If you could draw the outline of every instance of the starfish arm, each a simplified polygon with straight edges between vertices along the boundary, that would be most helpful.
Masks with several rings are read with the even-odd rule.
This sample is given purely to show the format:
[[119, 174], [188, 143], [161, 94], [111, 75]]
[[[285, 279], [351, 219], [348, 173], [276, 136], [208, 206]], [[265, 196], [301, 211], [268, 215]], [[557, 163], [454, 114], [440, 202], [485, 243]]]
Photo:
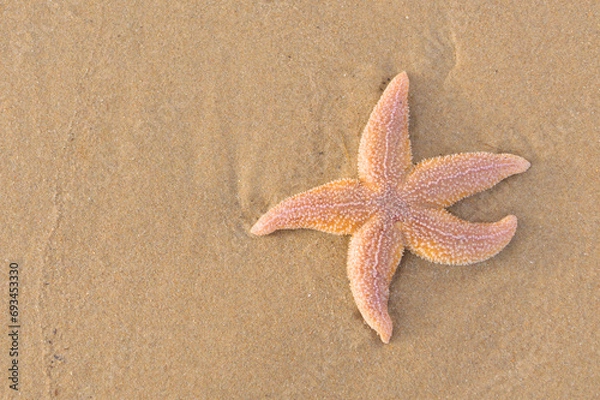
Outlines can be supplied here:
[[387, 182], [399, 182], [411, 165], [412, 159], [410, 143], [408, 133], [408, 95], [409, 81], [406, 73], [402, 72], [393, 79], [388, 86], [372, 112], [362, 135], [359, 147], [358, 162], [359, 178], [371, 187], [381, 188]]
[[286, 199], [263, 215], [251, 229], [251, 233], [258, 235], [266, 235], [276, 230], [283, 229], [309, 228], [329, 233], [342, 234], [351, 234], [366, 221], [370, 213], [368, 191], [358, 180], [350, 179], [342, 179], [325, 184]]
[[377, 332], [384, 343], [389, 343], [392, 332], [393, 326], [388, 310], [389, 288], [392, 278], [401, 259], [403, 251], [402, 236], [396, 225], [376, 215], [367, 222], [352, 236], [349, 247], [348, 264], [348, 275], [353, 296], [360, 312], [367, 324]]
[[490, 258], [498, 253], [510, 242], [517, 228], [517, 218], [512, 215], [507, 216], [498, 222], [490, 223], [474, 223], [462, 220], [443, 209], [418, 209], [413, 212], [410, 217], [403, 225], [403, 232], [407, 247], [415, 254], [432, 262], [457, 265], [465, 265], [483, 261]]
[[510, 154], [496, 154], [481, 152], [476, 153], [465, 153], [432, 158], [423, 161], [416, 165], [414, 169], [407, 178], [404, 188], [407, 197], [411, 203], [418, 203], [430, 206], [447, 207], [464, 198], [490, 188], [508, 176], [526, 171], [531, 164], [522, 157]]

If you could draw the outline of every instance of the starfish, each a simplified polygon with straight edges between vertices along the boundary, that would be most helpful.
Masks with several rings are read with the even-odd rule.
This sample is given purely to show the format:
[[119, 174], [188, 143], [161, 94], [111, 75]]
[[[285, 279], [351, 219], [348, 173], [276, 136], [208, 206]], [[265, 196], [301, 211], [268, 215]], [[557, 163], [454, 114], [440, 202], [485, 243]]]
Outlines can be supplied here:
[[391, 81], [372, 112], [360, 140], [358, 158], [358, 179], [342, 179], [325, 184], [286, 199], [263, 215], [250, 230], [254, 235], [266, 235], [276, 230], [285, 229], [308, 228], [335, 234], [350, 234], [347, 269], [351, 290], [357, 306], [366, 323], [377, 332], [384, 343], [389, 343], [392, 334], [393, 324], [388, 312], [389, 287], [405, 248], [425, 259], [439, 264], [465, 265], [484, 261], [497, 254], [509, 243], [517, 228], [517, 217], [510, 215], [495, 223], [474, 223], [462, 220], [448, 212], [445, 208], [466, 197], [490, 188], [508, 176], [526, 171], [531, 163], [517, 155], [480, 152], [455, 154], [427, 159], [413, 166], [408, 130], [408, 97], [409, 79], [404, 71]]

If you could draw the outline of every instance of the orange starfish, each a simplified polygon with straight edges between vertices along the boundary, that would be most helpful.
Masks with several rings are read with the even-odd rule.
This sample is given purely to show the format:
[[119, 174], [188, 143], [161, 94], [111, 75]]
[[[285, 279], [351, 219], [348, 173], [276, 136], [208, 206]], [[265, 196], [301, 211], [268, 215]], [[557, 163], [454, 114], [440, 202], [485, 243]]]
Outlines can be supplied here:
[[309, 228], [336, 234], [351, 234], [347, 266], [351, 289], [357, 306], [367, 324], [377, 332], [384, 343], [389, 343], [393, 326], [388, 310], [389, 286], [406, 247], [414, 253], [432, 262], [461, 265], [483, 261], [495, 255], [509, 243], [517, 228], [517, 217], [510, 215], [495, 223], [471, 223], [458, 218], [443, 209], [462, 199], [491, 187], [508, 176], [526, 171], [531, 164], [526, 160], [512, 154], [466, 153], [432, 158], [413, 165], [408, 130], [408, 97], [409, 79], [403, 71], [391, 81], [373, 111], [361, 138], [358, 157], [359, 179], [345, 179], [334, 181], [288, 198], [262, 216], [250, 230], [254, 235], [265, 235], [280, 229]]

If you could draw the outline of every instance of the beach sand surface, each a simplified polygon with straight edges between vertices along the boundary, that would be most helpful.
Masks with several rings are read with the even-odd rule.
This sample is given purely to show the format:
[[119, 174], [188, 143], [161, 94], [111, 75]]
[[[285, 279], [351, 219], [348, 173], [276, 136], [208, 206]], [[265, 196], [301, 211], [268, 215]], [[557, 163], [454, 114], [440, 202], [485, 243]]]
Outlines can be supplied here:
[[[180, 2], [158, 0], [149, 2], [103, 1], [10, 1], [0, 6], [0, 304], [5, 333], [0, 343], [0, 398], [57, 399], [273, 399], [596, 398], [600, 384], [600, 112], [600, 42], [598, 34], [600, 7], [597, 1], [465, 1], [308, 2], [262, 1]], [[305, 230], [281, 231], [259, 239], [248, 232], [259, 217], [284, 198], [335, 179], [356, 177], [357, 152], [362, 129], [388, 81], [402, 70], [410, 75], [410, 134], [415, 162], [438, 155], [475, 151], [516, 154], [530, 160], [532, 168], [450, 208], [451, 212], [469, 221], [495, 221], [514, 213], [520, 222], [514, 239], [501, 253], [486, 262], [462, 267], [433, 264], [406, 252], [392, 283], [389, 307], [395, 329], [390, 344], [385, 346], [362, 319], [353, 300], [346, 275], [347, 237]], [[11, 263], [18, 265], [18, 356], [10, 356], [9, 288]], [[18, 364], [18, 392], [9, 386], [13, 360]]]

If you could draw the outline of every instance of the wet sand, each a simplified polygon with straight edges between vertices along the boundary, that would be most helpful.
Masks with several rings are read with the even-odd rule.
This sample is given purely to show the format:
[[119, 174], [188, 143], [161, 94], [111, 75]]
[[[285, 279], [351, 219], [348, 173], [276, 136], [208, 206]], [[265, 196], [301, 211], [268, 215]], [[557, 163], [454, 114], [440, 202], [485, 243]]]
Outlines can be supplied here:
[[[597, 2], [497, 4], [478, 2], [401, 2], [323, 6], [316, 3], [225, 1], [213, 6], [157, 1], [151, 4], [32, 2], [4, 5], [0, 27], [1, 234], [4, 278], [0, 279], [1, 302], [8, 308], [9, 263], [19, 264], [19, 393], [4, 379], [0, 398], [120, 398], [594, 398], [600, 385], [600, 231], [599, 50]], [[532, 168], [450, 208], [454, 214], [472, 221], [494, 221], [512, 213], [520, 219], [515, 238], [499, 255], [483, 263], [462, 267], [435, 265], [406, 252], [391, 287], [390, 312], [396, 330], [386, 346], [363, 321], [353, 301], [345, 271], [348, 237], [303, 230], [279, 232], [259, 239], [248, 232], [260, 215], [285, 197], [337, 178], [355, 177], [360, 134], [387, 81], [404, 69], [410, 76], [411, 135], [414, 161], [439, 155], [471, 151], [509, 152], [530, 160]], [[5, 372], [11, 366], [6, 335], [0, 365]]]

